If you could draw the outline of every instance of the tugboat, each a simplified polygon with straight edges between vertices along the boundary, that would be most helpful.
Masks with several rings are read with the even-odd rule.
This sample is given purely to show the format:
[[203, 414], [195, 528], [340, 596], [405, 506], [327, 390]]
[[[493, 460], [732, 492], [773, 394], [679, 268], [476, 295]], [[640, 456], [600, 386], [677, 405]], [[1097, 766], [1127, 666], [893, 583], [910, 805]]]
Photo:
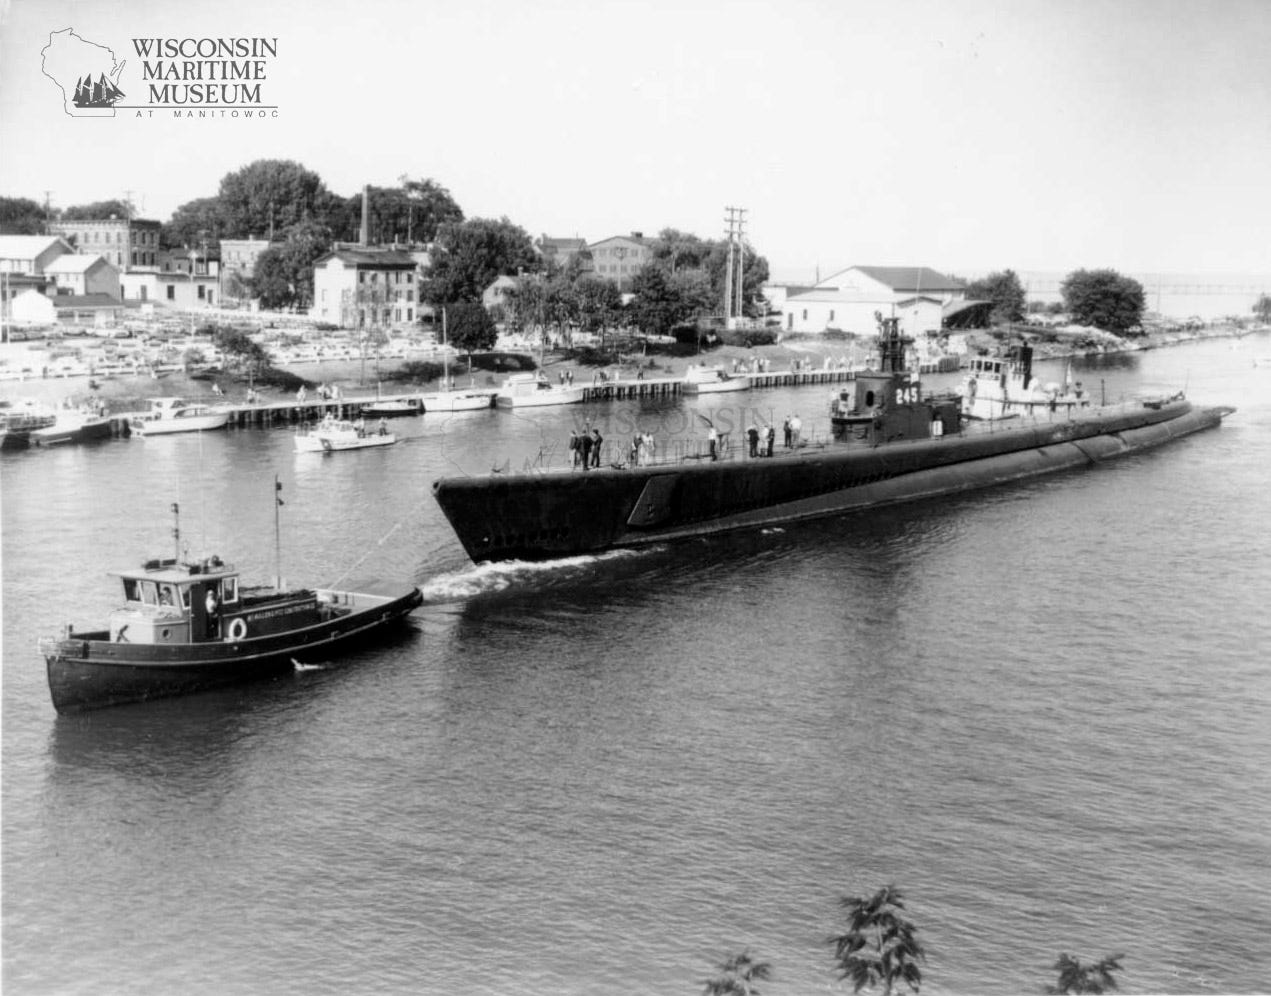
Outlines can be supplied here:
[[998, 419], [1060, 411], [1070, 413], [1075, 408], [1086, 408], [1092, 403], [1078, 382], [1074, 387], [1066, 376], [1065, 386], [1054, 384], [1043, 386], [1032, 372], [1033, 349], [1028, 343], [1022, 342], [1011, 347], [1006, 356], [975, 357], [970, 360], [963, 393], [963, 410], [966, 417], [976, 419]]
[[[40, 639], [38, 648], [46, 660], [50, 696], [58, 713], [67, 713], [182, 694], [291, 672], [297, 662], [322, 661], [375, 640], [423, 602], [418, 587], [375, 582], [358, 591], [316, 588], [284, 589], [281, 585], [252, 587], [242, 583], [239, 571], [216, 555], [198, 560], [175, 558], [146, 560], [140, 567], [111, 572], [122, 581], [123, 604], [111, 612], [106, 629], [78, 630], [68, 626], [62, 637]], [[179, 507], [173, 503], [174, 533], [179, 544]]]
[[517, 559], [545, 559], [660, 543], [720, 532], [754, 528], [958, 492], [1095, 463], [1219, 425], [1232, 407], [1195, 408], [1180, 394], [1015, 418], [1006, 423], [967, 422], [957, 394], [926, 396], [904, 365], [906, 346], [895, 319], [880, 319], [879, 369], [858, 372], [851, 394], [831, 417], [839, 440], [825, 447], [792, 447], [772, 456], [604, 468], [585, 473], [566, 471], [443, 478], [433, 483], [433, 494], [471, 559], [478, 562]]

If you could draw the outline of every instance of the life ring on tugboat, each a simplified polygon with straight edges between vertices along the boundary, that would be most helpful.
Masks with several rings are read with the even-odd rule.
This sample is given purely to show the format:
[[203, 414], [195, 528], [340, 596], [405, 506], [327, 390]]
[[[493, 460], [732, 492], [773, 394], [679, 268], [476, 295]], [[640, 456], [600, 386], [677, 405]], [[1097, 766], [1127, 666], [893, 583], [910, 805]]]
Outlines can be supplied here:
[[230, 639], [235, 641], [244, 639], [247, 634], [247, 627], [244, 620], [240, 617], [234, 619], [230, 624], [227, 631]]

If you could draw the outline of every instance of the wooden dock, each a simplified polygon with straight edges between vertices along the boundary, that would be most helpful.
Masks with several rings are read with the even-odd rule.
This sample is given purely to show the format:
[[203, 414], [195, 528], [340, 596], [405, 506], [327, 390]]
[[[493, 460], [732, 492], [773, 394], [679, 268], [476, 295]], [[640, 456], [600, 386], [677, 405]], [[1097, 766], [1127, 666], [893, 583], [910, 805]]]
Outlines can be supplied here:
[[[584, 401], [591, 401], [679, 395], [684, 392], [685, 380], [668, 378], [646, 379], [621, 379], [598, 383], [584, 387]], [[828, 384], [849, 382], [855, 379], [855, 371], [844, 368], [831, 369], [768, 371], [760, 373], [740, 371], [730, 376], [748, 379], [752, 389]]]
[[[331, 398], [311, 397], [252, 403], [240, 402], [223, 405], [231, 411], [230, 425], [241, 427], [267, 427], [320, 420], [328, 414], [341, 419], [355, 419], [363, 416], [362, 407], [377, 402], [404, 402], [422, 406], [426, 391]], [[671, 397], [683, 394], [684, 379], [663, 377], [610, 379], [584, 386], [584, 402], [593, 402], [637, 398]], [[844, 383], [855, 379], [855, 371], [847, 369], [765, 371], [761, 373], [740, 372], [734, 376], [748, 378], [753, 389]]]

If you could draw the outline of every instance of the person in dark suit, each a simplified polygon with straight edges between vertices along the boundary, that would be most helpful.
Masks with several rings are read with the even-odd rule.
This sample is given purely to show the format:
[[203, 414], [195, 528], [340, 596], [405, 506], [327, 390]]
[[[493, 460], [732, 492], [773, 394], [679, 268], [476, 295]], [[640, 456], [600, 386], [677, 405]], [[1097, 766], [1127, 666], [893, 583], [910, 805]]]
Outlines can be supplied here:
[[581, 456], [582, 466], [584, 471], [588, 470], [591, 464], [592, 456], [593, 440], [591, 435], [584, 430], [579, 439], [579, 444], [581, 451]]
[[599, 468], [601, 464], [601, 450], [603, 439], [598, 429], [593, 428], [592, 433], [592, 467]]

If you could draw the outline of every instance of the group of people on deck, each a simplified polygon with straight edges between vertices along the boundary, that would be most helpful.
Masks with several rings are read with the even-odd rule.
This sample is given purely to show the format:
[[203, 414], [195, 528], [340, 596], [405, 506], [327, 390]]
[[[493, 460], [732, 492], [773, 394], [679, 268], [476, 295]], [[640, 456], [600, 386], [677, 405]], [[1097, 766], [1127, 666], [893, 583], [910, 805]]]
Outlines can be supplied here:
[[594, 428], [589, 431], [585, 430], [580, 434], [576, 431], [571, 431], [569, 444], [571, 467], [576, 468], [581, 466], [584, 471], [601, 466], [601, 454], [603, 438], [598, 429]]

